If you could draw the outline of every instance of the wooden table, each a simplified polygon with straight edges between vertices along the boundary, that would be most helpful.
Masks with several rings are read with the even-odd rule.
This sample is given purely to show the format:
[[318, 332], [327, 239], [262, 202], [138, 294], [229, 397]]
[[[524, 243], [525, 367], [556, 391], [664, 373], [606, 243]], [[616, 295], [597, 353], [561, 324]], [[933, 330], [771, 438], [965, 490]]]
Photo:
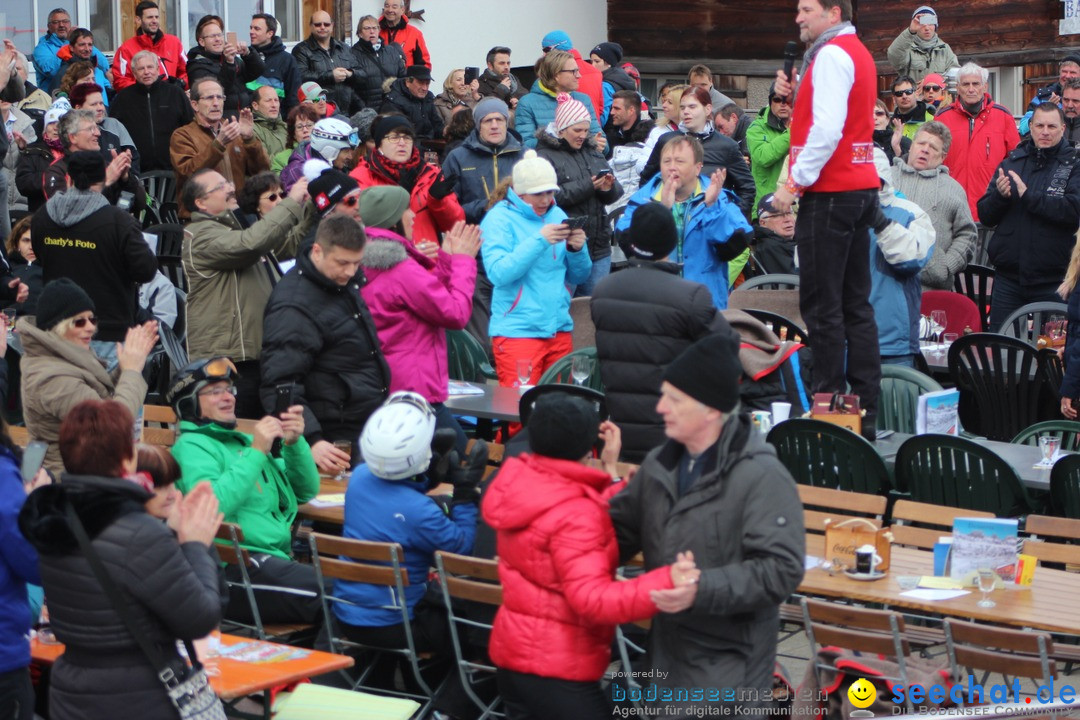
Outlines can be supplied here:
[[[344, 504], [331, 507], [322, 507], [314, 506], [309, 502], [298, 506], [298, 514], [305, 519], [342, 526], [344, 522]], [[342, 481], [337, 481], [321, 475], [319, 495], [336, 494], [342, 494], [346, 492], [348, 485], [348, 480]], [[444, 482], [428, 492], [428, 496], [449, 495], [453, 494], [453, 486]]]
[[[210, 676], [211, 685], [222, 701], [233, 701], [277, 687], [352, 666], [355, 662], [352, 657], [319, 651], [305, 649], [306, 655], [300, 658], [260, 663], [241, 661], [222, 656], [204, 658], [204, 663], [217, 666], [218, 672]], [[63, 644], [41, 644], [36, 637], [31, 642], [31, 654], [34, 661], [51, 665], [64, 653]], [[257, 642], [276, 647], [290, 647], [264, 641], [254, 641], [248, 638], [227, 634], [221, 634], [221, 644], [226, 647], [243, 642]], [[264, 700], [265, 717], [269, 717], [270, 700], [267, 696]], [[231, 713], [238, 714], [234, 708]]]
[[[984, 439], [973, 439], [976, 443], [992, 451], [1008, 463], [1017, 473], [1024, 486], [1031, 490], [1042, 492], [1049, 492], [1050, 468], [1039, 468], [1033, 467], [1043, 459], [1041, 451], [1037, 446], [1009, 443]], [[896, 432], [872, 444], [892, 471], [899, 447], [914, 435]]]
[[[1001, 625], [1027, 627], [1059, 633], [1080, 634], [1080, 603], [1075, 602], [1080, 593], [1080, 574], [1040, 567], [1035, 570], [1033, 586], [995, 590], [991, 598], [998, 604], [993, 608], [983, 608], [976, 606], [982, 595], [975, 588], [967, 595], [945, 601], [928, 601], [902, 596], [897, 576], [920, 576], [933, 574], [933, 552], [893, 545], [890, 568], [885, 579], [869, 582], [852, 580], [841, 573], [833, 575], [819, 568], [807, 570], [798, 591], [808, 595], [849, 599], [885, 604], [895, 608], [915, 610], [921, 612], [989, 622]], [[819, 535], [807, 535], [807, 554], [822, 558], [824, 553], [824, 537]]]

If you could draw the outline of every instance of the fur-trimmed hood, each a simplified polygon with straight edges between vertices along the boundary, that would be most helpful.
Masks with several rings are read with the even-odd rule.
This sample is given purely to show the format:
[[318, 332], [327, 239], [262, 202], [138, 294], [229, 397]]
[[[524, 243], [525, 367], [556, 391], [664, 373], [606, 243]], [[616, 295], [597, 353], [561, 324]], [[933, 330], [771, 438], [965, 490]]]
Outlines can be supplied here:
[[369, 242], [365, 245], [362, 265], [370, 282], [379, 272], [391, 269], [410, 257], [427, 270], [431, 269], [436, 263], [418, 250], [412, 242], [395, 232], [381, 228], [367, 227], [366, 232]]

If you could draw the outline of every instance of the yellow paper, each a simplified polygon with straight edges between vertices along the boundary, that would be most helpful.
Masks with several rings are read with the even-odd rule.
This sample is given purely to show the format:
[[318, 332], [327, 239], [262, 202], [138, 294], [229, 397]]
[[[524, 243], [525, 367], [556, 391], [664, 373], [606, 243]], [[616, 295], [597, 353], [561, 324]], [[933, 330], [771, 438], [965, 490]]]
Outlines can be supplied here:
[[962, 581], [946, 577], [922, 576], [918, 584], [918, 588], [939, 589], [961, 589], [965, 587]]

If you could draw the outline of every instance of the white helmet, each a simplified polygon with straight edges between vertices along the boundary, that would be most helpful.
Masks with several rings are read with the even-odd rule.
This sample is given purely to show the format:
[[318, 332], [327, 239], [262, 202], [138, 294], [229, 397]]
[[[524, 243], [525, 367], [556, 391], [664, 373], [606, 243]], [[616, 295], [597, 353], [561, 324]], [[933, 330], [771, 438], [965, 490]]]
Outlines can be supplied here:
[[328, 162], [333, 164], [340, 151], [356, 147], [359, 143], [358, 134], [347, 122], [338, 118], [331, 117], [318, 120], [312, 130], [310, 138], [310, 146], [314, 150]]
[[399, 391], [390, 396], [384, 404], [373, 413], [365, 425], [360, 438], [360, 449], [364, 460], [375, 476], [388, 480], [398, 480], [410, 478], [424, 472], [428, 467], [432, 456], [431, 443], [435, 427], [435, 413], [426, 400], [418, 394], [406, 391]]

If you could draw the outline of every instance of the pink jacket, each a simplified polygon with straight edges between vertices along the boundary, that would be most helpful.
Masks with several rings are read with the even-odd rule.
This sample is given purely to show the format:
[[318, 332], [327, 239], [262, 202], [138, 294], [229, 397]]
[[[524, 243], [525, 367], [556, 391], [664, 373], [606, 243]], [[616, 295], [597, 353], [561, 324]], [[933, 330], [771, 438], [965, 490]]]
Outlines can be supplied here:
[[362, 259], [367, 282], [360, 292], [373, 317], [384, 355], [391, 370], [390, 393], [405, 390], [417, 392], [433, 403], [446, 401], [448, 395], [448, 371], [445, 329], [463, 330], [470, 318], [476, 274], [476, 258], [461, 254], [450, 255], [440, 251], [437, 262], [430, 260], [399, 234], [370, 226], [366, 230], [369, 240]]

